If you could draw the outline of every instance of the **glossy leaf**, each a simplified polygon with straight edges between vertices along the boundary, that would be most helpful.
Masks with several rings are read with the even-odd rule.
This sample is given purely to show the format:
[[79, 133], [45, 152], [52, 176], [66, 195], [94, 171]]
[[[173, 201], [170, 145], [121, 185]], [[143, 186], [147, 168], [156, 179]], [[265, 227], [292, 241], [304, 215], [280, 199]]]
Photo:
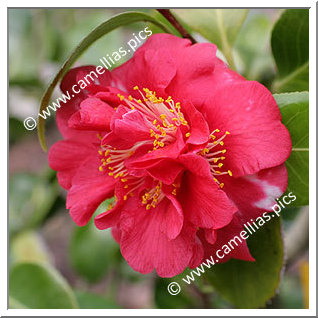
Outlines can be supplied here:
[[[121, 26], [127, 25], [135, 22], [146, 21], [150, 22], [160, 27], [164, 31], [168, 33], [174, 33], [168, 29], [167, 26], [158, 21], [153, 17], [145, 13], [139, 12], [126, 12], [117, 15], [104, 22], [98, 26], [83, 39], [71, 54], [52, 81], [45, 92], [42, 98], [39, 113], [41, 113], [47, 107], [51, 97], [54, 89], [58, 83], [63, 77], [69, 69], [84, 51], [100, 38], [108, 33]], [[38, 135], [41, 146], [46, 152], [45, 129], [44, 127], [45, 119], [39, 116], [38, 119]]]
[[282, 15], [275, 25], [272, 34], [271, 43], [273, 55], [278, 69], [278, 76], [273, 86], [275, 92], [307, 91], [309, 88], [309, 9], [287, 9]]
[[232, 259], [225, 263], [216, 265], [207, 271], [204, 275], [215, 289], [226, 299], [239, 308], [255, 308], [264, 307], [267, 301], [275, 295], [279, 285], [281, 273], [283, 266], [283, 244], [281, 234], [280, 220], [274, 213], [272, 219], [259, 228], [254, 234], [249, 237], [247, 241], [251, 254], [255, 258], [256, 262], [248, 262]]
[[69, 309], [78, 307], [75, 297], [70, 287], [64, 279], [54, 268], [33, 263], [20, 263], [12, 268], [10, 275], [9, 295], [15, 300], [15, 304], [19, 304], [21, 306], [33, 309]]
[[293, 148], [290, 156], [286, 162], [286, 166], [288, 170], [288, 187], [286, 193], [293, 192], [297, 198], [291, 205], [296, 206], [308, 205], [309, 197], [309, 96], [308, 92], [276, 94], [274, 96], [282, 115], [282, 121], [289, 131], [291, 136]]
[[248, 13], [248, 9], [197, 9], [193, 10], [185, 9], [177, 9], [173, 10], [189, 27], [203, 36], [208, 40], [217, 45], [226, 58], [230, 66], [234, 68], [234, 63], [232, 53], [232, 49], [238, 34]]

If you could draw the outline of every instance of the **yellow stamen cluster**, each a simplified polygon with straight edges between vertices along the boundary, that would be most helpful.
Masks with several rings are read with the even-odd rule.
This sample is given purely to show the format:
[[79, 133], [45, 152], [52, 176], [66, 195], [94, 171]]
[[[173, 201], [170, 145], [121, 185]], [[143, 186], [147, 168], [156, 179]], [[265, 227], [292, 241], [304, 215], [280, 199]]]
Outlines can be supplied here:
[[[173, 141], [175, 137], [175, 132], [178, 127], [182, 125], [190, 129], [188, 123], [185, 119], [183, 114], [181, 111], [181, 105], [179, 101], [175, 103], [171, 96], [166, 99], [156, 96], [156, 92], [152, 91], [147, 88], [143, 88], [142, 92], [137, 85], [133, 89], [139, 92], [142, 99], [135, 100], [130, 94], [127, 98], [120, 94], [117, 95], [121, 101], [125, 101], [126, 105], [130, 107], [132, 110], [136, 109], [142, 113], [148, 121], [150, 126], [149, 132], [151, 137], [154, 138], [153, 145], [153, 150], [156, 150], [165, 146]], [[189, 131], [185, 135], [187, 138], [191, 136]]]
[[152, 208], [155, 208], [158, 203], [162, 200], [164, 196], [162, 193], [162, 183], [163, 182], [159, 181], [157, 186], [156, 186], [147, 192], [142, 196], [142, 204], [146, 205], [146, 209], [148, 210]]
[[224, 146], [224, 142], [223, 140], [226, 136], [230, 134], [227, 130], [221, 137], [217, 137], [215, 134], [221, 133], [219, 129], [215, 129], [210, 135], [210, 138], [208, 143], [206, 147], [199, 152], [201, 155], [205, 157], [210, 164], [210, 169], [213, 177], [212, 177], [215, 182], [222, 188], [224, 187], [224, 183], [220, 183], [218, 179], [216, 178], [219, 176], [229, 174], [227, 175], [232, 176], [232, 172], [230, 170], [224, 171], [219, 170], [222, 168], [224, 164], [218, 161], [222, 160], [221, 161], [225, 160], [225, 156], [222, 156], [226, 153], [226, 149], [221, 149], [219, 150], [214, 148], [220, 145], [220, 146]]
[[107, 172], [108, 170], [108, 175], [113, 177], [116, 179], [120, 179], [121, 182], [125, 182], [128, 180], [124, 177], [128, 176], [128, 172], [124, 164], [124, 160], [133, 154], [135, 152], [131, 149], [125, 150], [117, 150], [116, 148], [112, 148], [108, 147], [110, 148], [98, 150], [98, 152], [100, 156], [100, 161], [101, 163], [99, 167], [99, 171], [101, 172], [105, 171]]

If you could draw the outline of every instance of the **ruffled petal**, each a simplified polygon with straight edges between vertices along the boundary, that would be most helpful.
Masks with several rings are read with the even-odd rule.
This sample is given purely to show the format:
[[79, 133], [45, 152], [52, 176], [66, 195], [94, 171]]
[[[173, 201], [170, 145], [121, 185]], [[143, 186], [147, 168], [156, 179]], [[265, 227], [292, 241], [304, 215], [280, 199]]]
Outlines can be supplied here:
[[225, 184], [223, 189], [231, 200], [234, 202], [242, 214], [242, 217], [245, 223], [262, 215], [264, 211], [270, 211], [276, 202], [275, 200], [281, 196], [286, 190], [288, 182], [288, 175], [285, 165], [281, 165], [276, 167], [263, 170], [256, 174], [248, 176], [237, 178], [226, 176], [222, 178], [222, 182]]
[[169, 200], [163, 201], [155, 208], [147, 211], [143, 205], [142, 207], [136, 198], [130, 198], [132, 209], [124, 209], [122, 212], [121, 231], [121, 239], [120, 241], [121, 251], [128, 264], [135, 270], [143, 274], [151, 273], [155, 268], [159, 276], [164, 277], [172, 277], [182, 272], [188, 265], [193, 253], [193, 249], [196, 229], [185, 225], [179, 235], [174, 239], [169, 239], [163, 231], [163, 225], [170, 226], [169, 222], [165, 216], [167, 213], [167, 207], [171, 204]]
[[63, 188], [67, 189], [71, 188], [72, 180], [77, 170], [86, 159], [94, 154], [97, 154], [97, 148], [92, 144], [86, 143], [82, 143], [77, 141], [69, 140], [64, 140], [56, 142], [50, 149], [48, 156], [49, 165], [53, 170], [58, 171], [57, 177], [60, 184]]
[[136, 85], [142, 88], [147, 88], [156, 91], [157, 95], [162, 97], [166, 97], [165, 89], [169, 84], [176, 73], [175, 64], [173, 59], [169, 50], [161, 51], [153, 49], [137, 51], [131, 59], [119, 67], [113, 70], [112, 74], [120, 81], [122, 87], [126, 92], [130, 92], [133, 97], [139, 98], [139, 95], [133, 89]]
[[109, 131], [110, 127], [111, 118], [115, 112], [115, 110], [107, 104], [99, 99], [94, 97], [90, 97], [82, 101], [80, 105], [80, 110], [76, 112], [72, 115], [68, 121], [68, 127], [81, 130], [104, 131]]
[[115, 179], [105, 174], [100, 172], [98, 168], [100, 163], [97, 156], [88, 158], [78, 170], [72, 181], [72, 186], [67, 195], [66, 207], [70, 210], [70, 214], [76, 224], [80, 226], [86, 225], [98, 206], [105, 200], [113, 195], [115, 183]]
[[261, 170], [282, 164], [289, 157], [291, 150], [291, 139], [288, 131], [285, 126], [281, 123], [281, 116], [277, 105], [271, 93], [263, 86], [257, 82], [240, 81], [232, 84], [219, 90], [210, 101], [202, 110], [205, 115], [211, 131], [218, 128], [222, 131], [228, 131], [231, 133], [225, 139], [226, 158], [225, 163], [228, 169], [232, 171], [234, 177], [239, 177], [244, 175], [253, 174]]
[[186, 154], [180, 156], [180, 160], [188, 170], [184, 175], [182, 181], [182, 186], [180, 196], [180, 202], [182, 202], [183, 209], [187, 219], [197, 227], [218, 229], [223, 227], [230, 223], [237, 209], [228, 198], [225, 194], [212, 179], [208, 162], [203, 158], [194, 154]]

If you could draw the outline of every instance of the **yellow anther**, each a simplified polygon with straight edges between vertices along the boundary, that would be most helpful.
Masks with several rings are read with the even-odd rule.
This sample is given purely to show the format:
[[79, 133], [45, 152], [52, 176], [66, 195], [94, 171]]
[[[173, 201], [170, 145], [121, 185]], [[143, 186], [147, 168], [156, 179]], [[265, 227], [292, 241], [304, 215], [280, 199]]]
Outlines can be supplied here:
[[142, 102], [139, 98], [137, 101], [138, 103], [142, 103]]
[[217, 132], [220, 132], [220, 130], [218, 129], [214, 130]]
[[167, 116], [165, 114], [161, 114], [160, 117], [162, 120], [165, 120]]
[[223, 156], [222, 155], [221, 160], [225, 160], [225, 157]]
[[156, 125], [157, 121], [157, 120], [156, 118], [153, 122], [153, 125]]
[[228, 172], [229, 176], [232, 176], [232, 173], [229, 169]]
[[111, 162], [111, 158], [109, 158], [111, 157], [107, 158], [106, 162], [109, 163]]
[[121, 101], [125, 99], [125, 97], [123, 95], [119, 94], [117, 94], [117, 95]]
[[223, 165], [223, 163], [219, 163], [218, 166], [220, 169]]
[[175, 197], [177, 194], [177, 190], [175, 189], [173, 189], [172, 193]]
[[109, 166], [108, 169], [112, 171], [115, 169]]
[[101, 150], [98, 151], [98, 152], [101, 156], [103, 154]]
[[128, 199], [127, 195], [124, 195], [123, 198], [124, 202], [125, 201]]
[[220, 188], [222, 188], [224, 187], [224, 183], [220, 183], [219, 187], [220, 185]]
[[101, 165], [99, 168], [99, 171], [103, 172], [101, 171], [103, 171], [103, 167]]
[[222, 153], [226, 153], [226, 149], [224, 149], [223, 148]]
[[127, 179], [123, 178], [122, 177], [121, 182], [127, 182]]
[[189, 137], [190, 137], [190, 132], [187, 132], [189, 133], [185, 133], [187, 134], [184, 136]]
[[111, 172], [108, 173], [109, 176], [113, 176], [113, 173]]
[[124, 188], [126, 189], [130, 186], [127, 185], [125, 185]]
[[224, 142], [222, 140], [219, 144], [222, 146], [224, 145]]
[[136, 108], [133, 106], [131, 106], [131, 109], [134, 110]]
[[175, 112], [174, 109], [169, 109], [170, 112], [173, 113]]
[[228, 131], [225, 132], [226, 135], [230, 135], [230, 132]]
[[130, 95], [129, 94], [128, 98], [131, 102], [133, 99], [134, 98]]
[[147, 203], [146, 210], [148, 210], [152, 207], [150, 206], [152, 205], [148, 204]]
[[139, 90], [139, 87], [136, 85], [133, 89], [135, 90]]

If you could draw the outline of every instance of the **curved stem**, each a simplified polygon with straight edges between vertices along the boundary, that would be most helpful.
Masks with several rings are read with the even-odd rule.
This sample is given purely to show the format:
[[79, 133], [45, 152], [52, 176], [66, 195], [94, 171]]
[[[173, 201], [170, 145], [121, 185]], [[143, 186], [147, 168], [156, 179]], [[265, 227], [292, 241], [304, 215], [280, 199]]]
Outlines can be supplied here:
[[169, 9], [157, 9], [157, 11], [165, 17], [178, 31], [182, 36], [183, 38], [187, 38], [190, 39], [193, 44], [198, 42], [196, 42], [196, 41], [186, 30], [179, 22], [175, 17], [170, 11]]

